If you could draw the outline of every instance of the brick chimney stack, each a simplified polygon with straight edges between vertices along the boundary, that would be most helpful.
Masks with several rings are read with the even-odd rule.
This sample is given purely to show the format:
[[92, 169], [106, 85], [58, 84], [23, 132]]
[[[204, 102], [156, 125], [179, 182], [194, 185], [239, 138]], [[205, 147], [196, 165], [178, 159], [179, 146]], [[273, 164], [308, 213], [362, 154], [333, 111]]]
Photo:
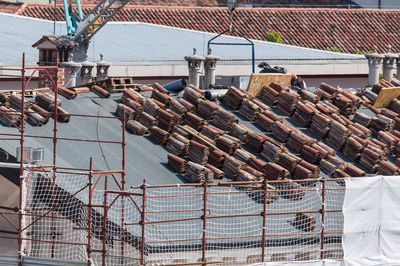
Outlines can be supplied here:
[[[39, 50], [39, 57], [38, 66], [55, 66], [59, 63], [66, 62], [70, 61], [72, 50], [77, 44], [65, 36], [56, 36], [51, 35], [47, 36], [44, 36], [38, 41], [31, 46]], [[48, 87], [54, 90], [54, 86], [53, 81], [56, 75], [56, 70], [50, 70], [46, 71], [41, 69], [38, 74], [38, 87]], [[57, 73], [58, 82], [57, 86], [65, 86], [65, 71], [64, 67], [59, 67]]]

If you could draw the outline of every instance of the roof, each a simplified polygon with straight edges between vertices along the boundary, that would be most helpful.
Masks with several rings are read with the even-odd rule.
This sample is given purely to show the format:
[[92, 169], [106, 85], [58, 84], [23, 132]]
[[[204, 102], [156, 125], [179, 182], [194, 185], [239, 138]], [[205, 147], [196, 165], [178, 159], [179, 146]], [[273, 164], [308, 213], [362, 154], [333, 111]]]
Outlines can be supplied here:
[[[167, 164], [167, 150], [154, 142], [151, 138], [126, 133], [126, 187], [142, 184], [143, 180], [146, 179], [146, 184], [154, 185], [161, 184], [176, 184], [187, 183], [186, 178], [181, 175], [175, 174]], [[93, 166], [95, 170], [121, 169], [121, 146], [116, 144], [70, 141], [58, 140], [57, 145], [57, 167], [88, 169], [89, 165], [89, 158], [93, 157]], [[77, 117], [73, 116], [69, 123], [58, 123], [57, 134], [59, 138], [74, 138], [97, 139], [113, 141], [120, 141], [122, 136], [120, 120], [114, 119], [104, 119]], [[117, 103], [121, 97], [121, 93], [113, 93], [111, 98], [103, 99], [94, 94], [80, 94], [73, 100], [67, 100], [61, 96], [62, 108], [75, 114], [83, 114], [105, 116], [115, 115]], [[257, 196], [250, 197], [246, 194], [240, 194], [234, 198], [241, 204], [233, 204], [228, 208], [220, 203], [219, 197], [210, 197], [208, 201], [212, 213], [228, 214], [232, 213], [240, 213], [244, 210], [242, 206], [247, 206], [255, 212], [263, 206], [256, 200]], [[301, 206], [306, 202], [311, 209], [316, 209], [320, 204], [319, 198], [315, 197], [315, 191], [306, 191], [305, 196], [300, 200], [294, 200], [289, 197], [282, 196], [268, 206], [270, 211], [277, 211], [282, 210], [283, 206]], [[25, 138], [24, 143], [25, 147], [43, 147], [45, 151], [43, 164], [48, 165], [52, 163], [53, 142], [43, 138]], [[220, 232], [225, 232], [234, 235], [244, 235], [239, 227], [225, 229], [224, 224], [231, 219], [238, 223], [246, 222], [256, 223], [260, 220], [255, 217], [220, 218], [215, 223], [221, 226]], [[268, 232], [272, 234], [280, 233], [282, 229], [292, 232], [303, 232], [295, 227], [289, 222], [294, 220], [294, 214], [280, 216], [283, 222], [279, 225], [273, 224], [268, 225]], [[25, 132], [27, 135], [46, 136], [51, 137], [53, 133], [53, 121], [51, 118], [48, 123], [40, 127], [36, 127], [26, 124]], [[13, 155], [20, 144], [18, 140], [0, 140], [0, 147]], [[66, 177], [57, 179], [57, 185], [67, 191], [71, 190], [71, 179]], [[180, 208], [178, 201], [182, 198], [170, 197], [163, 200], [164, 204], [176, 209]], [[243, 243], [237, 247], [253, 239], [234, 239], [212, 240], [211, 243]], [[239, 122], [255, 132], [262, 132], [253, 123], [238, 116]], [[160, 227], [157, 231], [161, 231], [164, 237], [172, 239], [179, 229], [169, 230]], [[95, 195], [103, 195], [104, 178], [101, 178], [96, 188]], [[1, 133], [17, 133], [18, 129], [3, 126], [0, 122]], [[201, 227], [196, 227], [188, 234], [193, 238], [201, 232]], [[80, 193], [75, 197], [87, 203], [87, 193]], [[160, 219], [161, 214], [151, 213], [147, 217], [151, 219]], [[114, 182], [108, 182], [109, 190], [119, 190]], [[95, 196], [93, 200], [94, 204], [100, 204], [104, 198]], [[157, 203], [150, 199], [147, 205], [157, 209]], [[339, 208], [341, 201], [330, 203], [333, 209]], [[119, 224], [119, 215], [114, 216], [110, 219]], [[285, 239], [284, 235], [270, 238], [270, 240]], [[236, 191], [235, 187], [228, 187], [225, 191]], [[138, 234], [134, 227], [129, 227], [133, 234]], [[174, 191], [168, 190], [170, 194], [179, 194], [179, 190]], [[175, 213], [171, 213], [168, 218], [179, 217]], [[331, 182], [333, 187], [341, 187], [338, 183]], [[82, 180], [77, 176], [73, 180], [78, 183]], [[336, 232], [341, 230], [341, 222], [336, 230], [331, 229]], [[340, 191], [334, 196], [343, 195], [344, 191]], [[183, 222], [176, 222], [176, 226], [186, 224]], [[154, 246], [162, 246], [166, 243], [154, 244]], [[321, 225], [317, 220], [317, 231]], [[320, 176], [327, 177], [322, 171]], [[221, 106], [232, 112], [227, 106]], [[113, 208], [118, 208], [119, 204], [115, 204]], [[148, 238], [151, 239], [151, 232]], [[192, 191], [197, 191], [193, 187]]]
[[66, 36], [62, 35], [58, 36], [54, 35], [46, 35], [48, 36], [43, 36], [40, 40], [33, 44], [32, 47], [36, 47], [42, 43], [46, 41], [48, 41], [52, 43], [58, 48], [72, 48], [76, 46], [77, 46], [77, 44], [69, 38]]
[[16, 2], [0, 1], [0, 12], [10, 13], [17, 14], [17, 13], [21, 8], [24, 4], [21, 2]]
[[[293, 6], [299, 7], [300, 6], [305, 6], [318, 8], [319, 7], [348, 7], [349, 5], [353, 7], [357, 7], [359, 6], [352, 1], [348, 0], [288, 0], [284, 1], [278, 0], [238, 0], [238, 6], [266, 7], [278, 6], [282, 7]], [[174, 6], [226, 6], [227, 0], [131, 0], [130, 3], [132, 5], [151, 5]], [[93, 0], [83, 0], [82, 3], [94, 3], [99, 1]]]
[[[281, 32], [281, 39], [283, 43], [287, 44], [324, 50], [338, 48], [344, 52], [354, 53], [358, 50], [365, 52], [372, 50], [375, 45], [378, 52], [385, 52], [390, 44], [393, 52], [400, 53], [400, 43], [396, 40], [400, 39], [400, 32], [397, 30], [400, 26], [399, 18], [400, 10], [356, 9], [328, 9], [300, 8], [237, 8], [235, 13], [234, 28], [243, 33], [246, 37], [259, 40], [265, 40], [270, 29]], [[226, 7], [186, 7], [142, 6], [128, 5], [118, 14], [114, 20], [119, 21], [135, 21], [216, 33], [222, 32], [229, 27], [229, 16]], [[17, 12], [22, 15], [50, 20], [54, 19], [53, 5], [45, 4], [27, 4]], [[57, 6], [55, 20], [64, 20], [64, 15], [62, 6]], [[86, 14], [93, 6], [87, 5], [83, 9]]]
[[[148, 184], [168, 184], [181, 183], [180, 179], [172, 172], [166, 169], [165, 161], [167, 157], [167, 151], [158, 145], [154, 144], [150, 139], [130, 134], [126, 134], [126, 155], [128, 161], [126, 165], [127, 182], [127, 186], [137, 185], [142, 183], [143, 179], [147, 179]], [[64, 141], [59, 141], [57, 152], [57, 164], [63, 167], [70, 167], [88, 169], [89, 163], [89, 158], [93, 156], [94, 166], [95, 169], [108, 169], [108, 167], [113, 170], [121, 169], [121, 145], [104, 143], [100, 147], [99, 143]], [[72, 117], [70, 123], [58, 123], [58, 137], [93, 139], [97, 139], [113, 141], [122, 141], [121, 121], [114, 119], [103, 119]], [[68, 100], [63, 97], [59, 97], [62, 101], [62, 108], [72, 113], [94, 115], [113, 116], [116, 108], [116, 99], [121, 99], [121, 94], [113, 94], [111, 98], [106, 99], [102, 99], [92, 93], [88, 94], [80, 94], [75, 100]], [[38, 139], [26, 138], [25, 147], [41, 147], [45, 148], [45, 164], [52, 162], [52, 142], [45, 139]], [[51, 119], [46, 125], [40, 127], [36, 127], [26, 124], [26, 134], [49, 136], [53, 136], [53, 120]], [[1, 140], [0, 147], [14, 155], [19, 144], [19, 141], [9, 141]], [[14, 133], [18, 131], [14, 128], [5, 127], [0, 123], [1, 133]]]
[[[52, 35], [54, 26], [52, 22], [44, 22], [42, 20], [0, 13], [0, 25], [3, 25], [0, 29], [1, 42], [0, 43], [0, 63], [9, 62], [21, 62], [23, 52], [26, 52], [26, 62], [37, 62], [39, 57], [37, 48], [31, 48], [34, 43], [41, 39], [43, 35]], [[56, 23], [56, 32], [61, 34], [61, 25]]]
[[[203, 55], [207, 52], [207, 40], [217, 35], [214, 34], [144, 23], [126, 22], [110, 22], [92, 39], [89, 48], [89, 60], [97, 60], [100, 53], [105, 53], [105, 60], [112, 62], [184, 60], [184, 56], [192, 54], [193, 48], [197, 48], [198, 54]], [[0, 37], [3, 41], [0, 44], [1, 53], [0, 62], [14, 61], [12, 62], [20, 62], [22, 52], [26, 53], [27, 62], [36, 62], [38, 58], [38, 51], [30, 45], [40, 39], [42, 34], [48, 35], [53, 33], [54, 22], [6, 14], [0, 14], [0, 23], [3, 27], [0, 31]], [[329, 52], [312, 49], [272, 43], [264, 41], [255, 41], [255, 59], [277, 59], [298, 60], [302, 59], [315, 60], [327, 59], [332, 60], [344, 59], [355, 60], [365, 60], [364, 56]], [[213, 54], [217, 55], [226, 60], [238, 59], [248, 61], [251, 57], [251, 49], [247, 46], [213, 46]], [[223, 36], [217, 41], [232, 42], [242, 42], [245, 40], [235, 37]], [[63, 22], [57, 22], [56, 27], [56, 33], [64, 34], [66, 30]], [[12, 33], [5, 30], [13, 27]], [[114, 42], [110, 45], [110, 40], [119, 40]], [[41, 32], [35, 30], [41, 28]]]

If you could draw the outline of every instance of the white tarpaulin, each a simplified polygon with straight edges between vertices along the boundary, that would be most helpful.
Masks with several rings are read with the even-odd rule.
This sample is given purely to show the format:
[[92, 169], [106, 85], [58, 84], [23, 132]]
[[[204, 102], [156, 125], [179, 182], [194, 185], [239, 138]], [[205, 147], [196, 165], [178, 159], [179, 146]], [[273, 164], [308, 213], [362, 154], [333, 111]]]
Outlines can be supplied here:
[[346, 179], [346, 190], [343, 208], [344, 220], [344, 228], [342, 245], [344, 250], [344, 260], [347, 265], [400, 265], [400, 176], [373, 176], [375, 177], [353, 178]]

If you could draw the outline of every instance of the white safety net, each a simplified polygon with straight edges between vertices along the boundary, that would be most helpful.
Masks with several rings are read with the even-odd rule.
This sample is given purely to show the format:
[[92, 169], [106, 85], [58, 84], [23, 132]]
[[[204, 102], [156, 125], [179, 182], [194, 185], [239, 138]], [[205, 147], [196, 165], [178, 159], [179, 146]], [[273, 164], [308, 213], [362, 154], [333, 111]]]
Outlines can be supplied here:
[[45, 172], [28, 172], [24, 177], [23, 194], [23, 250], [25, 255], [85, 262], [91, 261], [96, 265], [131, 265], [143, 263], [153, 265], [189, 264], [204, 262], [220, 265], [245, 264], [267, 261], [304, 261], [322, 258], [342, 259], [341, 236], [343, 228], [343, 217], [341, 211], [344, 193], [344, 184], [327, 180], [324, 191], [322, 182], [318, 181], [311, 183], [270, 183], [277, 189], [267, 188], [267, 195], [263, 186], [214, 185], [208, 186], [160, 186], [131, 189], [124, 192], [93, 189], [90, 209], [89, 204], [88, 175], [82, 175], [43, 173]]
[[[86, 176], [57, 174], [56, 176], [51, 172], [26, 172], [23, 181], [23, 186], [22, 209], [23, 214], [22, 227], [22, 236], [23, 240], [22, 253], [30, 256], [39, 257], [61, 259], [66, 259], [74, 261], [87, 261], [86, 248], [87, 231], [77, 229], [85, 226], [86, 222], [85, 211], [80, 200], [88, 194], [87, 184], [88, 180]], [[62, 179], [64, 184], [71, 189], [67, 191], [56, 185], [58, 179]]]

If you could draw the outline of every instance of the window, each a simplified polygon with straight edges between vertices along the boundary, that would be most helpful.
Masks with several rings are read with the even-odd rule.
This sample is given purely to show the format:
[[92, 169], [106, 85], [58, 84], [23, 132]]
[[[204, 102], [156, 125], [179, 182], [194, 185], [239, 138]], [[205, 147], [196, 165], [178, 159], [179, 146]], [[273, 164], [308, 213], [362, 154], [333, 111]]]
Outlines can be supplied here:
[[64, 62], [70, 61], [69, 60], [69, 51], [65, 50], [67, 51], [64, 51]]
[[53, 50], [49, 50], [51, 49], [47, 50], [47, 61], [44, 62], [48, 65], [51, 65], [53, 62]]
[[65, 51], [59, 50], [58, 49], [59, 62], [63, 62], [66, 60], [63, 60], [64, 56], [63, 58], [64, 52]]

